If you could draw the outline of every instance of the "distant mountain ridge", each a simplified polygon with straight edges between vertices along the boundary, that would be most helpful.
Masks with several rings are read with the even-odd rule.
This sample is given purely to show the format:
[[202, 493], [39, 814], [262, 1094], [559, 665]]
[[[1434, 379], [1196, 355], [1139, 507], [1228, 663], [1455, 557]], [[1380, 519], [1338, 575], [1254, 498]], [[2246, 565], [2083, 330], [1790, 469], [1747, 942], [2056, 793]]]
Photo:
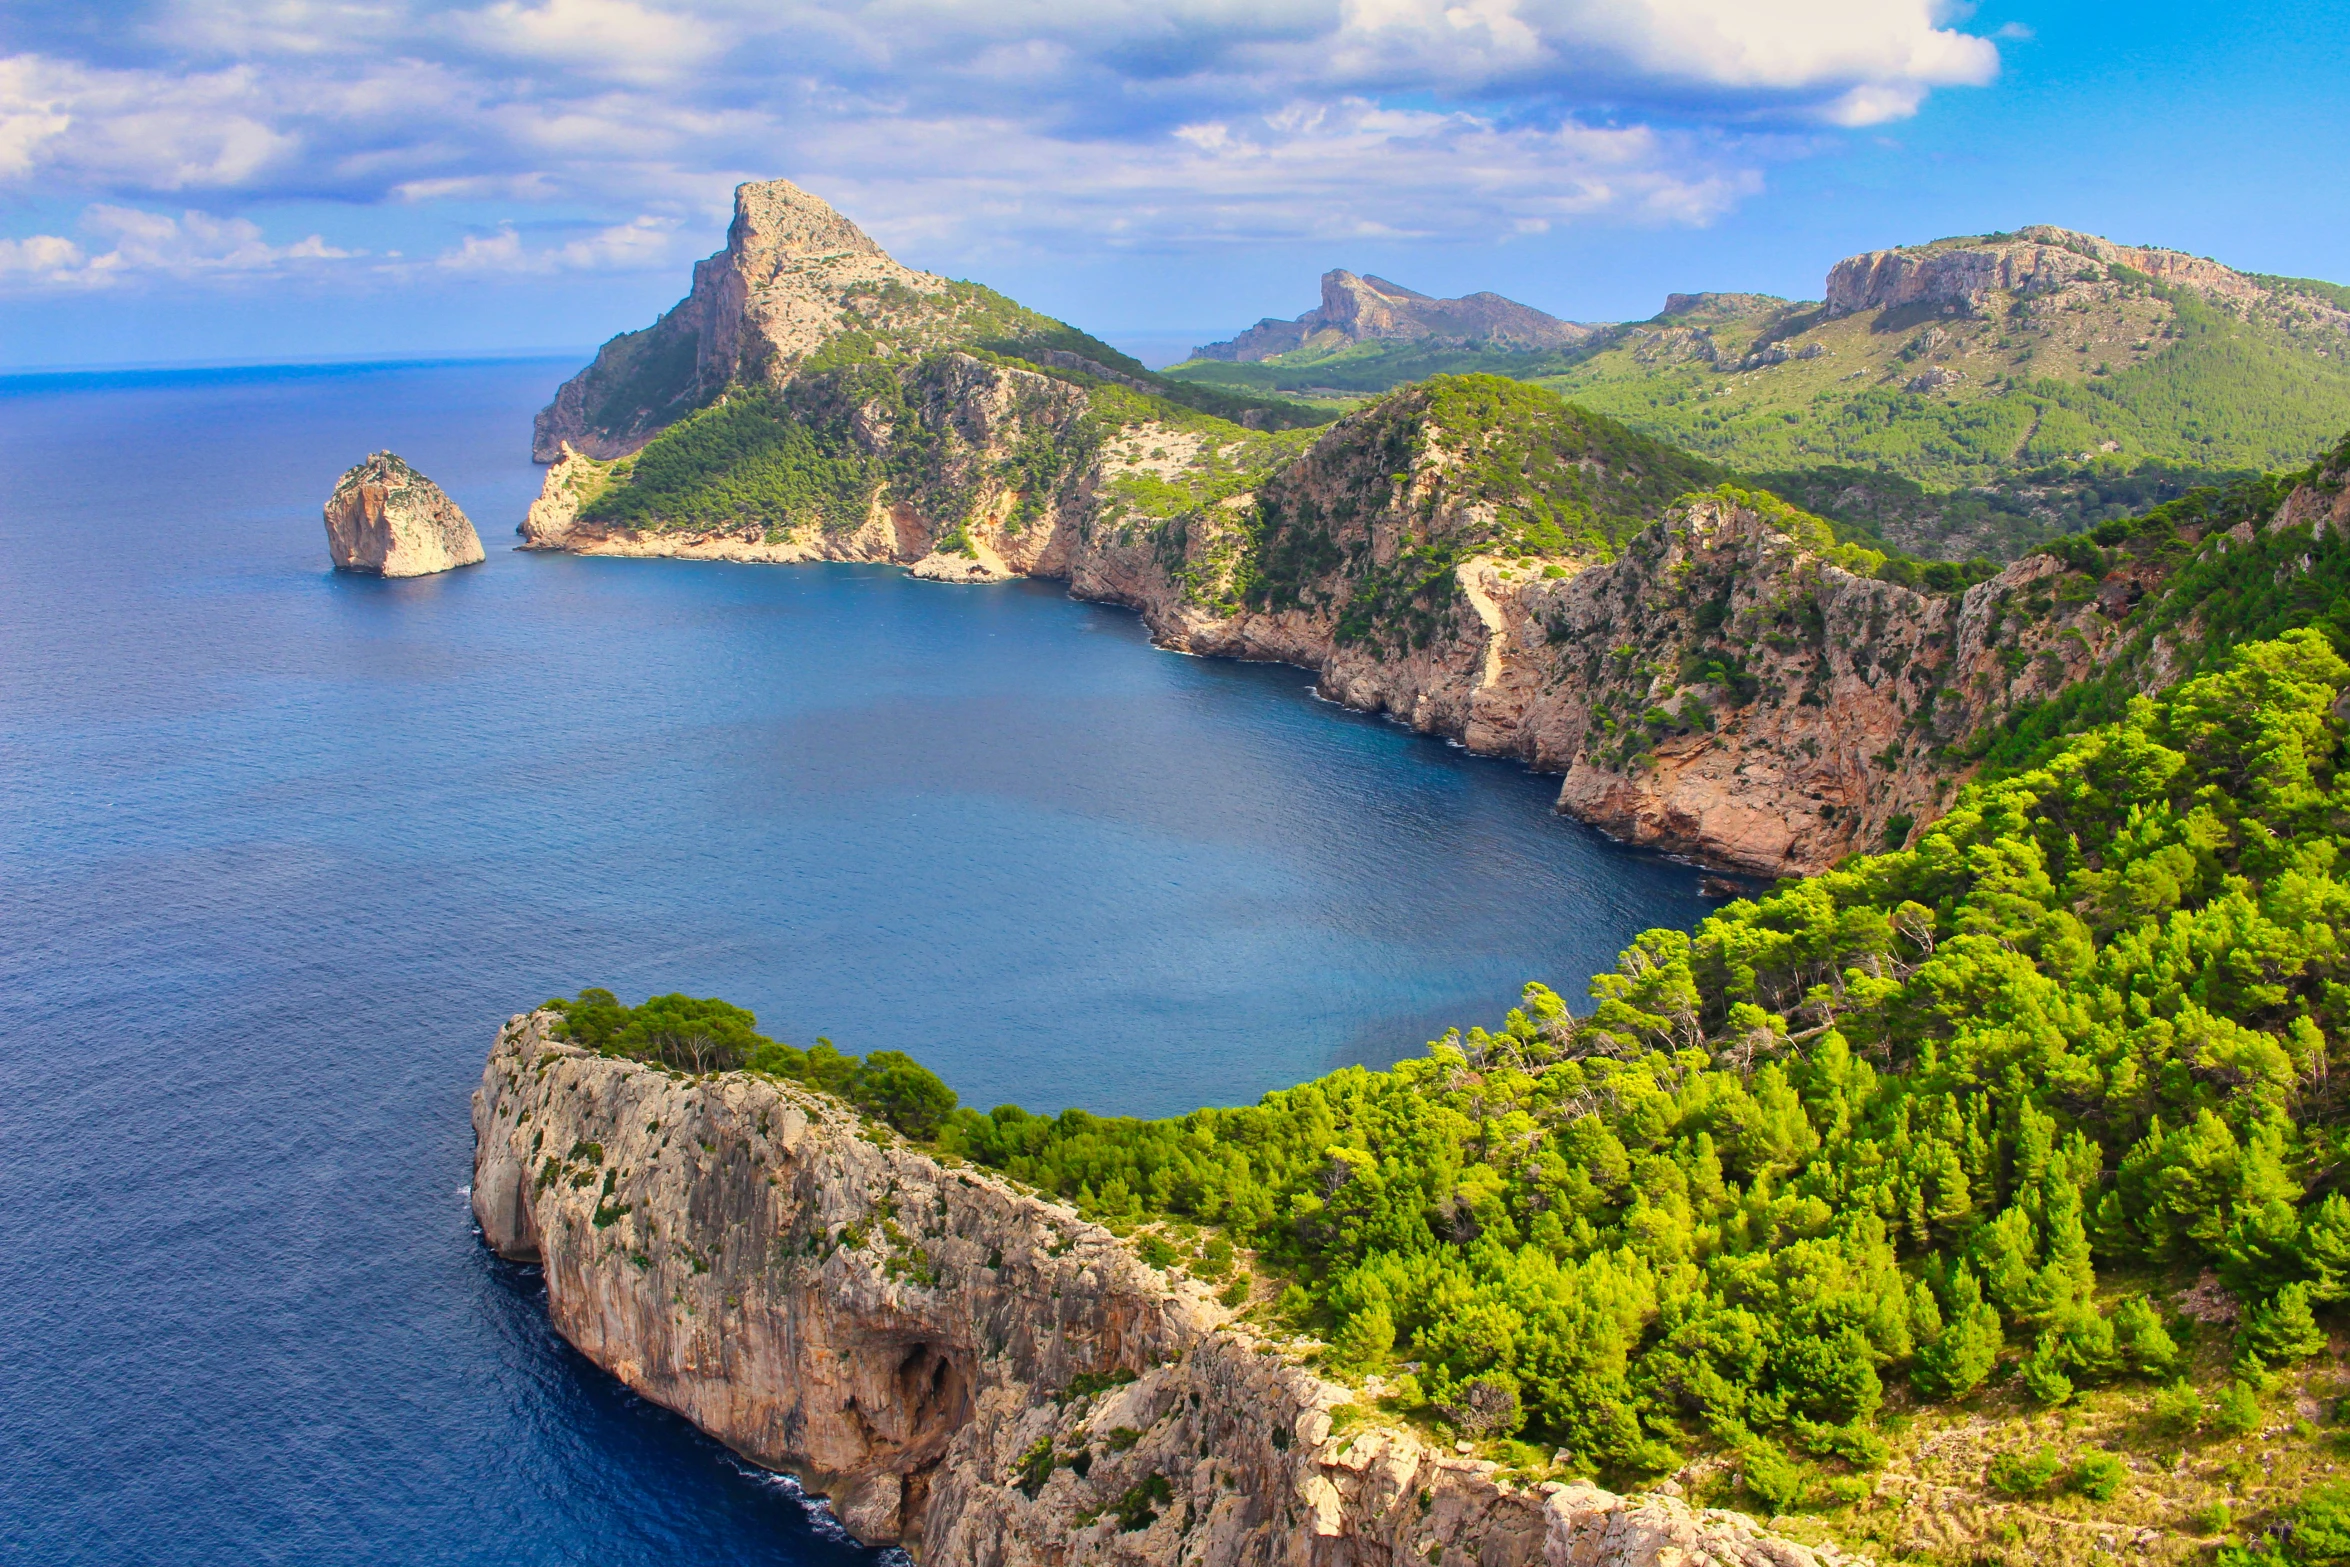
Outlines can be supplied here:
[[1456, 299], [1439, 299], [1375, 276], [1336, 269], [1322, 275], [1322, 304], [1289, 322], [1269, 317], [1229, 341], [1195, 347], [1194, 359], [1239, 363], [1258, 362], [1305, 348], [1327, 351], [1360, 342], [1389, 341], [1534, 352], [1575, 347], [1603, 329], [1561, 319], [1491, 292], [1479, 292]]
[[1860, 496], [1857, 510], [1834, 514], [1911, 550], [1947, 559], [1978, 552], [2010, 557], [2042, 539], [2171, 498], [2191, 485], [2306, 461], [2350, 422], [2350, 289], [2318, 281], [2254, 274], [2164, 247], [2124, 245], [2076, 230], [2043, 225], [1864, 252], [1833, 263], [1818, 301], [1737, 292], [1673, 293], [1648, 321], [1575, 329], [1574, 342], [1524, 348], [1491, 336], [1476, 343], [1310, 332], [1277, 353], [1289, 325], [1268, 323], [1226, 346], [1233, 355], [1171, 368], [1173, 379], [1257, 394], [1339, 401], [1441, 373], [1491, 372], [1541, 384], [1642, 431], [1752, 475], [1833, 469], [1925, 487], [1888, 509], [1886, 485], [1801, 486], [1812, 494]]

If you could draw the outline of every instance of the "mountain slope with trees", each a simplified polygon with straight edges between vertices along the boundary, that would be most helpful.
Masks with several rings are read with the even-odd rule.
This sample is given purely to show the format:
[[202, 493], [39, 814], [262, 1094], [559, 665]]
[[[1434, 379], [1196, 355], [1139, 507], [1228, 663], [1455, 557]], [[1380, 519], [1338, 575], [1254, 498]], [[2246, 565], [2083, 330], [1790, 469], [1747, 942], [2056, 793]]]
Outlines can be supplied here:
[[2320, 1567], [2345, 1510], [2334, 1445], [2314, 1425], [2350, 1381], [2334, 1342], [2350, 1279], [2350, 1103], [2333, 1083], [2350, 1051], [2350, 439], [2319, 467], [2181, 501], [2055, 547], [2042, 589], [2113, 598], [2135, 630], [2093, 676], [2011, 709], [1958, 748], [1986, 769], [1902, 845], [1729, 905], [1693, 932], [1649, 931], [1591, 984], [1582, 1014], [1539, 984], [1497, 1028], [1456, 1030], [1385, 1072], [1349, 1068], [1258, 1102], [1157, 1121], [971, 1109], [906, 1056], [801, 1052], [757, 1037], [748, 1013], [673, 996], [630, 1010], [600, 992], [563, 1005], [581, 1042], [688, 1071], [759, 1069], [825, 1086], [943, 1153], [999, 1169], [1131, 1234], [1144, 1260], [1204, 1277], [1361, 1394], [1349, 1418], [1467, 1442], [1527, 1480], [1588, 1473], [1786, 1514], [1888, 1557], [2092, 1562], [2121, 1548], [2179, 1563], [2229, 1539], [2233, 1567]]
[[1171, 378], [1261, 395], [1319, 399], [1333, 406], [1432, 374], [1477, 371], [1536, 381], [1640, 431], [1709, 458], [1805, 505], [1929, 559], [2012, 558], [2048, 537], [2130, 515], [2196, 486], [2304, 462], [2350, 422], [2350, 307], [2338, 285], [2244, 273], [2197, 258], [2047, 226], [1848, 257], [1830, 272], [1823, 302], [1800, 302], [1753, 294], [1674, 294], [1651, 320], [1602, 329], [1580, 344], [1539, 350], [1379, 341], [1313, 343], [1248, 364], [1197, 361], [1170, 369]]

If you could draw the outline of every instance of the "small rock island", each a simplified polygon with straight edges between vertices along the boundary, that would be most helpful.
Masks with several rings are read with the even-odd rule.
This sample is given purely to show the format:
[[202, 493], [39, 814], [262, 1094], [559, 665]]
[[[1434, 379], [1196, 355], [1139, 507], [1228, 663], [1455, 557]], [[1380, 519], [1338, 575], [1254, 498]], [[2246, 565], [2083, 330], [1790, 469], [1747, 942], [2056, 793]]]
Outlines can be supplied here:
[[482, 562], [486, 555], [472, 522], [443, 490], [390, 451], [379, 451], [341, 475], [323, 510], [334, 568], [391, 577], [421, 576]]

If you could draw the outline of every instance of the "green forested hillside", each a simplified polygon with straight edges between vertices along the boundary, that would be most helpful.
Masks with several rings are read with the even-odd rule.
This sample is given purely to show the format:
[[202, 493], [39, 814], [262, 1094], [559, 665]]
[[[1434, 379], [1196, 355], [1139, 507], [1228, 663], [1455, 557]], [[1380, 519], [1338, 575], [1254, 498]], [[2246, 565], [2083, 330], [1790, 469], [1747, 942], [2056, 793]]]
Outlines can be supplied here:
[[2305, 340], [2256, 315], [2232, 311], [2200, 294], [2116, 269], [2100, 282], [2071, 286], [2072, 299], [2001, 300], [1983, 315], [1874, 311], [1830, 320], [1818, 307], [1786, 307], [1693, 328], [1663, 317], [1544, 382], [1587, 405], [1733, 466], [1762, 470], [1834, 463], [1881, 467], [1938, 488], [1987, 482], [2011, 472], [2065, 462], [2127, 469], [2154, 458], [2210, 469], [2286, 467], [2306, 460], [2350, 422], [2350, 345]]
[[[1405, 1421], [1477, 1444], [1530, 1476], [1589, 1471], [1625, 1484], [1672, 1472], [1709, 1499], [1818, 1514], [1846, 1541], [1941, 1562], [2093, 1561], [2134, 1529], [2137, 1551], [2184, 1562], [2208, 1539], [2235, 1540], [2233, 1567], [2330, 1564], [2329, 1530], [2350, 1539], [2350, 1494], [2329, 1488], [2350, 1446], [2317, 1428], [2350, 1379], [2332, 1344], [2350, 1289], [2350, 1105], [2331, 1077], [2350, 1063], [2350, 543], [2328, 522], [2350, 475], [2350, 439], [2321, 467], [2182, 500], [2052, 549], [2068, 569], [2043, 591], [2152, 584], [2110, 674], [2017, 715], [1971, 747], [1989, 769], [1907, 845], [1727, 906], [1693, 932], [1649, 931], [1591, 983], [1583, 1014], [1538, 984], [1498, 1028], [1456, 1030], [1388, 1071], [1346, 1069], [1255, 1103], [1154, 1121], [968, 1108], [906, 1057], [803, 1053], [756, 1038], [744, 1013], [697, 1031], [668, 1020], [701, 1003], [662, 997], [631, 1014], [599, 993], [569, 1004], [579, 1038], [696, 1071], [741, 1064], [831, 1086], [944, 1153], [1001, 1169], [1132, 1233], [1147, 1259], [1223, 1283], [1225, 1300], [1312, 1342], [1319, 1365], [1364, 1389], [1350, 1418]], [[2178, 682], [2148, 697], [2150, 659]]]
[[1295, 352], [1252, 364], [1197, 362], [1172, 368], [1170, 378], [1242, 392], [1322, 400], [1334, 407], [1433, 374], [1477, 371], [1539, 381], [1583, 406], [1716, 462], [1912, 552], [1944, 560], [1985, 553], [2008, 559], [2048, 537], [2115, 518], [2229, 475], [2304, 463], [2350, 421], [2350, 290], [2311, 281], [2239, 274], [2201, 263], [2206, 286], [2165, 281], [2121, 263], [2094, 260], [2116, 248], [2057, 229], [1914, 246], [1905, 256], [1978, 249], [1997, 259], [2036, 247], [2066, 256], [2075, 274], [1960, 299], [1848, 311], [1752, 294], [1675, 295], [1666, 314], [1610, 330], [1574, 350], [1539, 356], [1385, 341]]
[[2334, 878], [2350, 796], [2335, 784], [2342, 734], [2330, 711], [2350, 674], [2322, 634], [2309, 630], [2245, 649], [2233, 665], [2076, 739], [2034, 770], [1970, 792], [1913, 847], [1728, 907], [1693, 934], [1652, 931], [1591, 986], [1595, 1009], [1579, 1020], [1539, 985], [1499, 1031], [1455, 1034], [1385, 1074], [1352, 1069], [1249, 1106], [1153, 1124], [961, 1112], [944, 1141], [1114, 1217], [1179, 1212], [1233, 1226], [1296, 1274], [1289, 1312], [1319, 1330], [1336, 1362], [1367, 1370], [1418, 1359], [1417, 1393], [1491, 1431], [1531, 1430], [1601, 1466], [1665, 1469], [1691, 1439], [1870, 1461], [1888, 1381], [1939, 1399], [1971, 1394], [2011, 1349], [2026, 1387], [2055, 1404], [2083, 1384], [2171, 1372], [2179, 1354], [2162, 1310], [2136, 1294], [2099, 1300], [2099, 1264], [2125, 1277], [2208, 1266], [2257, 1305], [2239, 1343], [2246, 1379], [2323, 1347], [2310, 1313], [2350, 1293], [2350, 1201], [2321, 1190], [2346, 1151], [2328, 1070], [2350, 1003], [2338, 930], [2350, 915], [2350, 886]]
[[[672, 996], [629, 1012], [597, 992], [565, 1005], [581, 1041], [699, 1071], [749, 1064], [841, 1091], [944, 1152], [1002, 1168], [1117, 1226], [1177, 1221], [1145, 1254], [1224, 1278], [1234, 1251], [1184, 1238], [1207, 1224], [1288, 1282], [1272, 1314], [1320, 1340], [1326, 1371], [1379, 1378], [1380, 1408], [1480, 1440], [1536, 1471], [1561, 1461], [1624, 1481], [1723, 1451], [1747, 1506], [1828, 1509], [1868, 1538], [1866, 1507], [1918, 1410], [1957, 1404], [2011, 1417], [2026, 1441], [1994, 1455], [1984, 1485], [2028, 1498], [2070, 1487], [2086, 1505], [2113, 1502], [2127, 1468], [2115, 1451], [2032, 1449], [2030, 1408], [2092, 1407], [2097, 1389], [2136, 1387], [2130, 1431], [2177, 1446], [2257, 1430], [2281, 1376], [2328, 1347], [2326, 1321], [2350, 1292], [2350, 1201], [2334, 1188], [2350, 1152], [2336, 1070], [2350, 1010], [2341, 701], [2350, 673], [2323, 633], [2307, 629], [2242, 649], [2227, 666], [2070, 740], [2033, 769], [1971, 790], [1913, 846], [1728, 907], [1694, 932], [1651, 931], [1593, 983], [1587, 1017], [1539, 985], [1498, 1029], [1457, 1031], [1385, 1073], [1351, 1068], [1250, 1105], [1153, 1122], [968, 1110], [907, 1058], [794, 1051], [750, 1035], [748, 1014]], [[2233, 1330], [2178, 1316], [2168, 1293], [2206, 1270], [2247, 1306]]]

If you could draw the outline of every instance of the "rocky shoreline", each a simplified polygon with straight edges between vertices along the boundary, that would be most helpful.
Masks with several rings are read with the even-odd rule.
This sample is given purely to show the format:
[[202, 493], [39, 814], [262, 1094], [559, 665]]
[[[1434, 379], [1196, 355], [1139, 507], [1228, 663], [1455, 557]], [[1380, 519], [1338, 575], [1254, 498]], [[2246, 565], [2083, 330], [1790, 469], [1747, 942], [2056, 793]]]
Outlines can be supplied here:
[[[899, 265], [819, 199], [782, 181], [741, 186], [727, 249], [697, 266], [692, 293], [654, 327], [613, 340], [540, 417], [534, 451], [553, 464], [521, 530], [527, 548], [749, 562], [854, 561], [896, 564], [936, 581], [1055, 578], [1079, 598], [1134, 608], [1165, 649], [1301, 666], [1328, 698], [1562, 777], [1556, 808], [1615, 837], [1749, 876], [1804, 875], [1894, 845], [1945, 809], [1967, 773], [1961, 742], [2018, 708], [2076, 684], [2127, 651], [2146, 690], [2171, 676], [2174, 648], [2138, 644], [2133, 608], [2204, 541], [2198, 532], [2109, 561], [2097, 549], [2031, 555], [1963, 591], [1929, 591], [1921, 568], [1838, 542], [1828, 525], [1765, 494], [1722, 485], [1720, 469], [1536, 390], [1492, 377], [1445, 377], [1397, 390], [1304, 439], [1267, 436], [1138, 391], [1134, 378], [1050, 344], [1073, 329]], [[1943, 273], [1895, 257], [1837, 284], [1846, 303], [1925, 288]], [[784, 431], [807, 450], [783, 462]]]
[[1855, 1559], [1773, 1535], [1742, 1515], [1514, 1475], [1493, 1461], [1440, 1450], [1299, 1363], [1295, 1351], [1218, 1306], [1199, 1283], [1152, 1270], [1116, 1235], [987, 1171], [946, 1165], [828, 1096], [753, 1073], [695, 1077], [595, 1055], [553, 1037], [555, 1013], [518, 1014], [501, 1029], [474, 1098], [474, 1212], [499, 1255], [543, 1267], [553, 1325], [597, 1366], [764, 1466], [800, 1476], [864, 1543], [902, 1545], [929, 1567], [1270, 1567], [1832, 1567]]
[[[1124, 528], [1106, 516], [1107, 479], [1096, 471], [1015, 532], [1002, 524], [1008, 505], [986, 506], [949, 551], [934, 520], [879, 498], [857, 528], [623, 529], [581, 520], [582, 497], [597, 493], [607, 467], [564, 447], [520, 530], [526, 548], [599, 555], [783, 563], [830, 561], [898, 564], [935, 581], [984, 582], [1026, 576], [1065, 581], [1074, 597], [1137, 610], [1158, 646], [1185, 653], [1290, 664], [1311, 672], [1325, 698], [1563, 778], [1555, 808], [1619, 839], [1748, 876], [1806, 875], [1886, 841], [1890, 824], [1938, 815], [1954, 775], [1928, 751], [2013, 705], [2079, 680], [2120, 644], [2121, 630], [2094, 599], [2027, 621], [2006, 609], [2065, 568], [2046, 556], [2028, 558], [1959, 596], [1928, 593], [1852, 573], [1769, 510], [1718, 496], [1693, 496], [1608, 562], [1474, 555], [1458, 563], [1435, 636], [1408, 650], [1341, 636], [1334, 602], [1255, 611], [1225, 592], [1245, 515], [1232, 505], [1185, 519], [1177, 554], [1159, 529]], [[1408, 518], [1427, 509], [1409, 481], [1365, 506], [1344, 424], [1260, 491], [1274, 505], [1363, 517], [1336, 540], [1378, 565], [1394, 558]], [[1754, 654], [1732, 682], [1688, 678], [1682, 668], [1723, 624], [1744, 625]], [[1624, 725], [1682, 712], [1694, 697], [1708, 718], [1641, 751], [1607, 743]], [[970, 383], [1034, 374], [971, 362]], [[1440, 453], [1424, 451], [1418, 467], [1440, 473]]]

